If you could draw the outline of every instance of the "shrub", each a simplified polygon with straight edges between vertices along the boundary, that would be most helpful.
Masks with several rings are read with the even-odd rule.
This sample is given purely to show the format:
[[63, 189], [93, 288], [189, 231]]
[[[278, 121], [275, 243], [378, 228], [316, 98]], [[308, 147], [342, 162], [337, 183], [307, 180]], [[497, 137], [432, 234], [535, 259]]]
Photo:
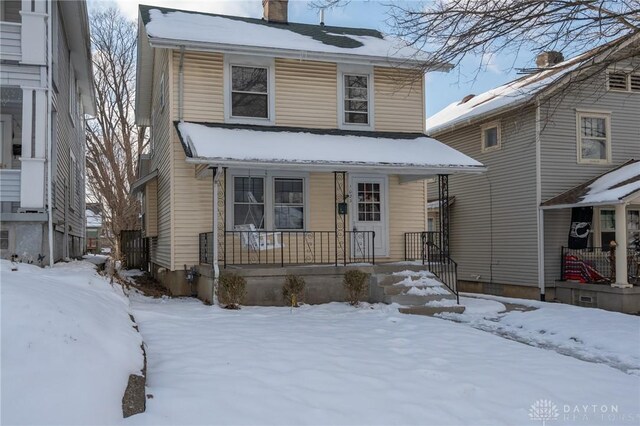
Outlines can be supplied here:
[[218, 296], [220, 304], [227, 309], [239, 309], [240, 304], [243, 302], [246, 295], [246, 279], [238, 274], [232, 273], [224, 273], [220, 275], [218, 285]]
[[305, 280], [300, 276], [289, 274], [285, 277], [285, 282], [282, 288], [282, 292], [284, 303], [290, 306], [294, 306], [295, 307], [299, 306], [299, 302], [303, 302], [304, 296]]
[[348, 270], [344, 276], [343, 283], [349, 303], [354, 306], [358, 306], [360, 299], [364, 298], [366, 288], [368, 288], [367, 283], [371, 274], [369, 274], [359, 270]]

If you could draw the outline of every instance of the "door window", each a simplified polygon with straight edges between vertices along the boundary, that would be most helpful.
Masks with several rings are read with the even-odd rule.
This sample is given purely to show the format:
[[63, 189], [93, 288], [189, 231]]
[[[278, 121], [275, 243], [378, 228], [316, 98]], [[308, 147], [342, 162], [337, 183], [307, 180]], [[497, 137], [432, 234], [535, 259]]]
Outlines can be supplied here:
[[380, 183], [368, 183], [360, 182], [357, 189], [358, 211], [358, 221], [368, 222], [369, 221], [381, 221], [381, 204]]

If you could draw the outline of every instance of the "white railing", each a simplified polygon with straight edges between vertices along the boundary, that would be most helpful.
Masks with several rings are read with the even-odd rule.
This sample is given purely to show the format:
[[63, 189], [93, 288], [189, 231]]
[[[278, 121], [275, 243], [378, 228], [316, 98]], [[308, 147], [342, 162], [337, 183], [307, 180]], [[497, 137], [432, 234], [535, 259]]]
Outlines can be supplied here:
[[0, 169], [0, 202], [20, 202], [20, 190], [21, 170], [7, 169]]
[[3, 20], [0, 24], [0, 60], [8, 60], [19, 61], [22, 59], [21, 38], [21, 23], [5, 22]]

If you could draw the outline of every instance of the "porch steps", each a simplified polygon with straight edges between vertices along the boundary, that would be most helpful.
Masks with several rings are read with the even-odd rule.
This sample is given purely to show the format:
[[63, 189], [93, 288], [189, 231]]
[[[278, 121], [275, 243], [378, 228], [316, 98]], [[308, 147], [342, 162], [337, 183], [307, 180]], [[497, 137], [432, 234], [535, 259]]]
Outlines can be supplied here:
[[463, 313], [466, 307], [455, 304], [456, 296], [446, 286], [434, 284], [433, 280], [441, 281], [435, 277], [429, 275], [428, 271], [422, 270], [405, 274], [399, 273], [380, 273], [376, 275], [377, 283], [382, 301], [386, 303], [396, 303], [402, 305], [399, 311], [406, 314], [425, 315], [430, 316], [441, 313]]

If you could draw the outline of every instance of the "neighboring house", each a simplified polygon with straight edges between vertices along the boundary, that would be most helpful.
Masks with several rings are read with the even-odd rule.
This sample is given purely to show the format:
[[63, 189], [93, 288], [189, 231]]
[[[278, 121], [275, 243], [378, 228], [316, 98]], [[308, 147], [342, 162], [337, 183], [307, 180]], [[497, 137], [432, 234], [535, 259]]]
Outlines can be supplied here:
[[86, 248], [88, 253], [97, 254], [107, 254], [111, 252], [111, 244], [109, 240], [109, 233], [107, 223], [104, 223], [101, 206], [97, 203], [86, 203]]
[[[150, 242], [151, 271], [176, 294], [189, 294], [184, 269], [199, 265], [200, 274], [216, 274], [224, 267], [246, 274], [281, 276], [287, 271], [301, 273], [311, 268], [290, 268], [297, 265], [335, 265], [334, 276], [346, 264], [400, 261], [405, 259], [405, 233], [426, 231], [426, 178], [441, 174], [483, 172], [482, 164], [424, 135], [424, 76], [414, 71], [421, 58], [418, 52], [373, 30], [287, 22], [287, 1], [264, 1], [263, 20], [140, 6], [136, 110], [137, 124], [151, 126], [151, 148], [148, 156], [141, 157], [139, 179], [131, 188], [142, 193], [143, 231]], [[280, 300], [280, 280], [277, 288], [250, 290], [250, 303]], [[210, 281], [199, 286], [200, 297], [212, 300]]]
[[39, 259], [48, 264], [61, 258], [81, 256], [85, 249], [85, 204], [84, 199], [85, 177], [85, 114], [93, 114], [94, 102], [88, 19], [85, 1], [5, 1], [0, 2], [0, 93], [2, 109], [0, 117], [0, 202], [1, 208], [0, 255], [5, 258], [16, 255], [25, 262]]
[[[640, 163], [628, 161], [640, 158], [640, 58], [637, 36], [629, 40], [612, 42], [566, 61], [556, 52], [542, 54], [537, 59], [537, 68], [521, 78], [477, 96], [468, 96], [427, 119], [427, 133], [482, 162], [489, 170], [481, 177], [455, 177], [450, 180], [449, 194], [456, 198], [451, 207], [450, 254], [460, 263], [459, 274], [461, 289], [508, 296], [540, 298], [628, 312], [640, 310], [640, 287], [630, 287], [629, 280], [638, 284], [638, 257], [634, 250], [613, 260], [609, 260], [609, 242], [616, 239], [619, 247], [627, 247], [635, 233], [640, 230], [639, 215]], [[567, 250], [572, 222], [574, 226], [572, 247], [587, 247], [580, 250]], [[591, 285], [594, 281], [607, 285]], [[572, 217], [572, 212], [584, 218]]]

